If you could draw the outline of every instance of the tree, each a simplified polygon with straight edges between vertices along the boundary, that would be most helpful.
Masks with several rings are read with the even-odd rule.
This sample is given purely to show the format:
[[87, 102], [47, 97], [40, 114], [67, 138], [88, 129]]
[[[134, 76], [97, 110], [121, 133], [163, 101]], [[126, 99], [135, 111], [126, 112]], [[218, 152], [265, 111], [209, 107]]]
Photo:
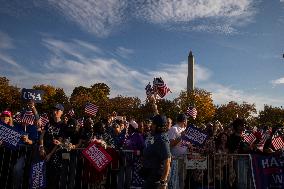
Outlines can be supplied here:
[[0, 77], [0, 110], [4, 110], [8, 109], [12, 111], [12, 112], [19, 111], [22, 104], [21, 99], [21, 93], [19, 88], [15, 86], [13, 86], [9, 84], [9, 80], [5, 77]]
[[195, 120], [194, 121], [191, 117], [189, 120], [190, 123], [200, 124], [205, 123], [207, 123], [213, 120], [215, 113], [215, 107], [212, 100], [211, 93], [203, 89], [198, 89], [198, 88], [193, 91], [189, 92], [185, 91], [181, 91], [180, 95], [174, 101], [176, 105], [178, 108], [179, 112], [184, 113], [185, 113], [188, 107], [190, 106], [194, 106], [197, 110], [197, 116]]
[[76, 115], [80, 117], [84, 115], [84, 108], [86, 103], [92, 103], [98, 106], [99, 108], [96, 118], [105, 117], [106, 117], [109, 112], [109, 102], [108, 104], [109, 99], [110, 89], [106, 84], [102, 83], [97, 83], [93, 85], [90, 88], [81, 86], [77, 87], [75, 87], [72, 93], [70, 98], [70, 102], [75, 111]]
[[110, 109], [108, 109], [112, 112], [115, 111], [119, 114], [117, 115], [124, 115], [128, 117], [131, 117], [140, 118], [139, 113], [140, 113], [141, 101], [138, 97], [126, 97], [119, 95], [118, 96], [113, 98], [109, 99], [109, 105]]
[[248, 122], [252, 122], [254, 118], [254, 114], [258, 113], [257, 112], [255, 106], [255, 104], [251, 104], [244, 102], [241, 104], [240, 104], [236, 102], [232, 101], [227, 104], [225, 104], [221, 105], [216, 108], [216, 112], [215, 119], [220, 121], [222, 124], [227, 125], [237, 117], [243, 118], [247, 120]]
[[43, 101], [41, 104], [36, 104], [37, 108], [40, 113], [50, 112], [52, 108], [55, 104], [60, 103], [64, 105], [65, 109], [69, 105], [69, 101], [67, 96], [62, 88], [58, 88], [54, 87], [55, 86], [40, 84], [42, 85], [37, 85], [33, 86], [33, 89], [40, 90], [44, 90]]
[[284, 122], [284, 109], [281, 107], [274, 107], [267, 105], [265, 105], [263, 110], [259, 112], [258, 121], [259, 124], [262, 124], [274, 126], [278, 124], [283, 124]]

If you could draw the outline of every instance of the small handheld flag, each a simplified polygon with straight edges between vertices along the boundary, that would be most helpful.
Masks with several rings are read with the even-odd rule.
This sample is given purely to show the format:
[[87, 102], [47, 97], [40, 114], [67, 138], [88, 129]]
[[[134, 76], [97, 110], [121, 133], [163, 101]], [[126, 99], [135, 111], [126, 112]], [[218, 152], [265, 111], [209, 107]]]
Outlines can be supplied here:
[[194, 119], [195, 119], [197, 115], [197, 111], [195, 107], [190, 107], [192, 106], [188, 107], [187, 112], [186, 110], [186, 115], [192, 117]]
[[95, 105], [91, 103], [87, 103], [85, 107], [85, 113], [92, 115], [95, 115], [97, 113], [98, 109], [99, 108]]

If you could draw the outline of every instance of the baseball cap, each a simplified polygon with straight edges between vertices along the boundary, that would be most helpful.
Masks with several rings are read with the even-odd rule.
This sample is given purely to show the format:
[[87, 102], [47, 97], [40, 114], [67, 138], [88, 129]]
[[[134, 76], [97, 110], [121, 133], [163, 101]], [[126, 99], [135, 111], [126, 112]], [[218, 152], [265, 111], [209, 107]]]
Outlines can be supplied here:
[[10, 111], [5, 110], [5, 112], [4, 110], [1, 114], [1, 117], [5, 117], [3, 116], [5, 115], [9, 117], [11, 117], [11, 115], [12, 115]]
[[61, 104], [56, 104], [53, 108], [63, 111], [64, 111], [64, 106]]
[[152, 120], [152, 123], [158, 127], [164, 127], [167, 123], [167, 117], [165, 116], [160, 115], [156, 115], [154, 116], [153, 116], [151, 120]]

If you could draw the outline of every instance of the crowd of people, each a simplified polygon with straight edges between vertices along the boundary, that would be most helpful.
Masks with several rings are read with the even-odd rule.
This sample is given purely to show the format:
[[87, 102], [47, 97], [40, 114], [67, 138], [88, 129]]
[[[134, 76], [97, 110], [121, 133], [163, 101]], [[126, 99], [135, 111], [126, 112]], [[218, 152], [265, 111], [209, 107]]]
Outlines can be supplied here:
[[[22, 112], [14, 117], [9, 110], [4, 110], [1, 114], [1, 122], [23, 133], [20, 144], [29, 147], [24, 150], [19, 148], [16, 156], [11, 155], [15, 152], [7, 148], [1, 139], [1, 149], [0, 161], [1, 165], [0, 176], [1, 188], [28, 188], [29, 182], [29, 166], [32, 161], [45, 160], [46, 164], [46, 188], [87, 188], [91, 186], [98, 189], [104, 183], [104, 188], [121, 188], [140, 187], [148, 189], [169, 188], [178, 189], [189, 188], [188, 183], [191, 183], [190, 188], [199, 188], [205, 179], [207, 184], [216, 188], [250, 188], [240, 177], [236, 178], [236, 163], [230, 154], [249, 154], [253, 153], [262, 154], [281, 153], [284, 148], [276, 148], [272, 143], [274, 136], [283, 136], [283, 125], [278, 125], [272, 128], [264, 126], [260, 128], [250, 128], [242, 118], [237, 118], [228, 126], [223, 126], [220, 122], [206, 124], [202, 130], [209, 136], [203, 146], [198, 146], [188, 141], [183, 140], [188, 124], [188, 115], [181, 113], [175, 118], [168, 118], [157, 111], [157, 105], [153, 102], [153, 116], [144, 120], [137, 120], [113, 113], [97, 122], [94, 122], [94, 116], [87, 114], [82, 118], [76, 120], [76, 115], [67, 112], [61, 104], [55, 104], [48, 116], [38, 113], [34, 102], [30, 101]], [[96, 142], [106, 150], [112, 158], [111, 166], [100, 172], [95, 169], [82, 155], [80, 149], [86, 148], [91, 142]], [[214, 160], [209, 161], [209, 165], [221, 171], [215, 171], [208, 168], [205, 175], [204, 171], [194, 170], [186, 170], [185, 159], [192, 153], [203, 155], [214, 155]], [[255, 140], [249, 141], [244, 139], [244, 132], [254, 133]], [[245, 169], [248, 169], [248, 161], [244, 161]], [[242, 176], [247, 176], [248, 172], [242, 172]], [[64, 167], [67, 161], [68, 170]], [[117, 178], [115, 183], [110, 180]], [[122, 155], [126, 161], [122, 161]], [[127, 154], [128, 150], [132, 155]], [[28, 119], [29, 115], [33, 119]]]

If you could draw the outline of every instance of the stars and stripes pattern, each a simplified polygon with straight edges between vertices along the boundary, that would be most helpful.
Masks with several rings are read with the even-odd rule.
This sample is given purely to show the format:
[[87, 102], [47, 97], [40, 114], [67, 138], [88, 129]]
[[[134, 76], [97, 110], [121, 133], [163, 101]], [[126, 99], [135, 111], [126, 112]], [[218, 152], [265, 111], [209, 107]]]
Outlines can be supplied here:
[[248, 131], [244, 131], [242, 134], [243, 141], [251, 145], [255, 142], [256, 138], [254, 134], [252, 132]]
[[14, 121], [18, 123], [21, 123], [22, 119], [21, 117], [21, 113], [19, 112], [15, 115], [14, 116]]
[[45, 113], [41, 115], [39, 120], [40, 120], [41, 127], [42, 129], [49, 123], [49, 119], [47, 114]]
[[154, 94], [153, 88], [152, 87], [150, 83], [150, 81], [147, 86], [145, 88], [146, 92], [146, 96], [149, 97]]
[[68, 111], [68, 115], [72, 116], [71, 117], [75, 116], [75, 114], [74, 109], [72, 109]]
[[84, 125], [84, 118], [80, 118], [82, 119], [78, 119], [77, 122], [79, 127], [82, 128]]
[[263, 151], [264, 145], [267, 140], [270, 136], [270, 133], [268, 131], [264, 131], [262, 130], [260, 131], [259, 132], [260, 136], [260, 140], [258, 144], [257, 143], [257, 148], [261, 151]]
[[197, 111], [195, 107], [190, 106], [190, 108], [189, 106], [186, 112], [186, 115], [193, 118], [194, 119], [196, 119], [197, 115]]
[[95, 105], [91, 103], [87, 103], [85, 106], [85, 113], [89, 114], [90, 115], [95, 115], [97, 113], [98, 109], [99, 108]]
[[154, 78], [153, 85], [153, 89], [155, 93], [157, 93], [162, 99], [165, 95], [166, 96], [167, 93], [171, 92], [170, 88], [168, 88], [166, 84], [164, 82], [162, 78], [161, 77], [159, 78]]
[[282, 137], [280, 136], [276, 136], [278, 137], [273, 138], [271, 143], [275, 150], [283, 149], [284, 147], [284, 141]]
[[26, 111], [23, 115], [21, 122], [24, 123], [28, 124], [29, 125], [33, 125], [34, 123], [35, 117], [32, 111]]

